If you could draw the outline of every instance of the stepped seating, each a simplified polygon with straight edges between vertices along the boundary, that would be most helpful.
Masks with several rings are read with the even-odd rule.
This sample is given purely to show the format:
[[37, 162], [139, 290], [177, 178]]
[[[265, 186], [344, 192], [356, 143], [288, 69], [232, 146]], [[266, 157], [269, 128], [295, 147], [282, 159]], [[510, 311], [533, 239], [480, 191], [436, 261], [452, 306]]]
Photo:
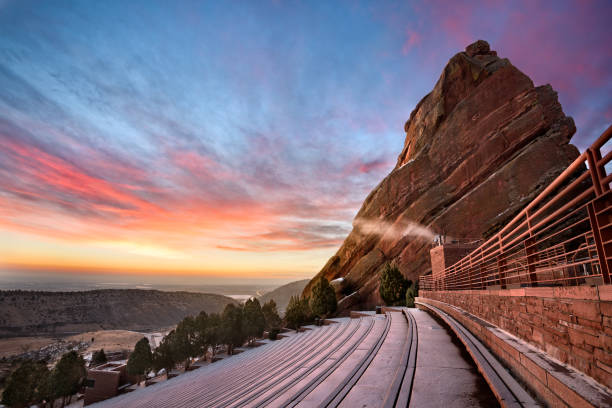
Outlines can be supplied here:
[[286, 338], [247, 350], [240, 354], [209, 364], [170, 380], [98, 403], [95, 407], [107, 408], [118, 407], [268, 407], [337, 405], [341, 402], [359, 398], [375, 378], [377, 384], [385, 384], [376, 398], [384, 402], [391, 388], [398, 392], [397, 387], [391, 387], [400, 374], [404, 374], [406, 359], [401, 356], [407, 352], [406, 342], [410, 339], [408, 317], [400, 311], [391, 311], [380, 315], [367, 315], [352, 319], [346, 318], [333, 319], [335, 323], [298, 333], [288, 333]]

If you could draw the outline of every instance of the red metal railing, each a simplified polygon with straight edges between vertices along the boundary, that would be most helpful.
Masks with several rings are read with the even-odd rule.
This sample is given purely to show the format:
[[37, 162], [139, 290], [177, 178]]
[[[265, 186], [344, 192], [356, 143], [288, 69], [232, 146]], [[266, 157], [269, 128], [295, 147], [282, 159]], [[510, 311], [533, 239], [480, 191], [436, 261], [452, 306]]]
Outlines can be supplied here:
[[[583, 153], [561, 174], [499, 232], [452, 266], [446, 268], [442, 277], [425, 276], [420, 278], [420, 290], [456, 290], [498, 288], [512, 288], [530, 286], [551, 286], [611, 283], [612, 265], [612, 194], [610, 190], [612, 175], [608, 175], [605, 167], [612, 159], [612, 151], [608, 143], [612, 137], [612, 125]], [[602, 149], [607, 153], [602, 158]]]

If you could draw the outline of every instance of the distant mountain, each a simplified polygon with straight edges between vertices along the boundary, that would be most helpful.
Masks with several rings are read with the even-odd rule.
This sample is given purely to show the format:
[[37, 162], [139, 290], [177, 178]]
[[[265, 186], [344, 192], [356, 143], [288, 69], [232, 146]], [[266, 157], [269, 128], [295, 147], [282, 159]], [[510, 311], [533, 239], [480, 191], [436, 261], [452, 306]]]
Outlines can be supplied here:
[[77, 292], [54, 292], [14, 290], [8, 291], [0, 291], [0, 337], [7, 337], [33, 335], [64, 335], [96, 330], [119, 329], [142, 331], [154, 330], [175, 325], [186, 316], [195, 315], [204, 309], [207, 313], [221, 312], [228, 303], [238, 304], [235, 300], [222, 295], [185, 292], [169, 292], [153, 290], [124, 289], [109, 289]]
[[302, 292], [307, 283], [311, 280], [307, 279], [304, 280], [296, 281], [279, 287], [261, 296], [259, 299], [262, 304], [272, 299], [274, 300], [280, 313], [282, 314], [286, 308], [292, 295], [301, 295]]

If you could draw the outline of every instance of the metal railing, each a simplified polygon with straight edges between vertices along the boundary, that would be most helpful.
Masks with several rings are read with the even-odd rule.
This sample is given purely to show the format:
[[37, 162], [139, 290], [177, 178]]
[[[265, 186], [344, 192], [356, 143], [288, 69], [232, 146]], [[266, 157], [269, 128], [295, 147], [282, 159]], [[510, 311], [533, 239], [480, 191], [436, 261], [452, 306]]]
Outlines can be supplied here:
[[555, 286], [609, 284], [612, 271], [612, 194], [610, 190], [611, 175], [607, 175], [606, 166], [612, 159], [612, 150], [608, 143], [612, 137], [612, 125], [600, 137], [513, 219], [497, 233], [461, 260], [446, 268], [442, 276], [436, 277], [429, 275], [420, 278], [420, 290], [457, 290], [497, 288], [505, 289], [532, 286]]

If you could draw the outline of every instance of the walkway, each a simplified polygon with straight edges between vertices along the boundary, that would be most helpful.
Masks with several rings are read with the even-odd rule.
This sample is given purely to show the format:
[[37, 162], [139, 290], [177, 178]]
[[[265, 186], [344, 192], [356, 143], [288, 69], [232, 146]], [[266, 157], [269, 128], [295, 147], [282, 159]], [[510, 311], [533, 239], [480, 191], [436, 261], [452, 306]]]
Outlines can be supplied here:
[[470, 357], [457, 340], [453, 340], [448, 330], [432, 317], [429, 313], [416, 309], [409, 309], [417, 321], [418, 339], [417, 366], [410, 403], [410, 407], [426, 408], [479, 407], [494, 407], [500, 405], [484, 380], [480, 375]]

